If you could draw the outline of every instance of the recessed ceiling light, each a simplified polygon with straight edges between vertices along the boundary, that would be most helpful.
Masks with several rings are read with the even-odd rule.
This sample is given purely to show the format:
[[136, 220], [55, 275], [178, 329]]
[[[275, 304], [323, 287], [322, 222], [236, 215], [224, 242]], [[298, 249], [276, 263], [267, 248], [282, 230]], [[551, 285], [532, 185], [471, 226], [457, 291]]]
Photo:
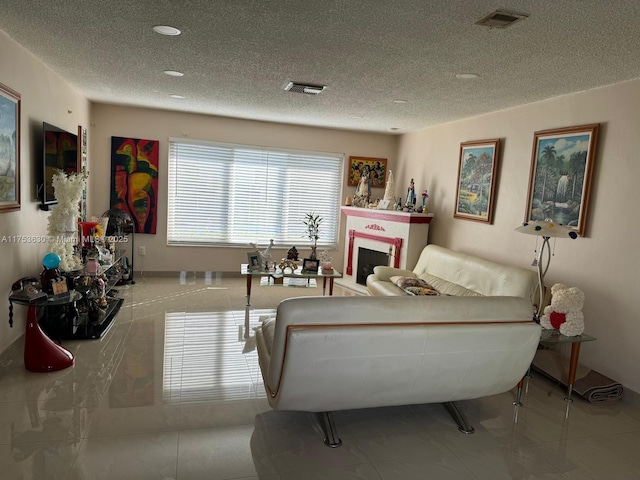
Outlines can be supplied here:
[[473, 79], [478, 78], [481, 76], [479, 74], [473, 73], [459, 73], [461, 74], [456, 74], [456, 78], [461, 79]]
[[397, 131], [401, 129], [398, 127], [390, 127], [389, 130], [392, 131]]
[[178, 99], [182, 99], [187, 98], [181, 95], [175, 94], [171, 94], [170, 97], [173, 98]]
[[164, 73], [169, 76], [177, 77], [181, 77], [185, 75], [182, 72], [170, 70], [165, 70]]
[[401, 99], [396, 99], [392, 100], [392, 103], [399, 104], [404, 104], [408, 103], [407, 100]]
[[181, 34], [180, 30], [174, 27], [163, 25], [157, 25], [153, 27], [153, 31], [156, 33], [163, 35], [170, 36], [176, 36]]
[[358, 115], [352, 115], [351, 118], [356, 119], [362, 119], [365, 117]]

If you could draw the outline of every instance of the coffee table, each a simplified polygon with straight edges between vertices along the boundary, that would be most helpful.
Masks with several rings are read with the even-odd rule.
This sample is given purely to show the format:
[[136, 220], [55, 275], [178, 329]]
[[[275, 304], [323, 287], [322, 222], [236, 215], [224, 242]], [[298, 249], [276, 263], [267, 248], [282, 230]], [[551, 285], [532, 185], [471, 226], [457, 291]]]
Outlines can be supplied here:
[[250, 333], [249, 322], [251, 303], [250, 305], [253, 277], [263, 278], [267, 278], [267, 284], [271, 286], [276, 286], [278, 280], [290, 279], [295, 280], [307, 280], [309, 285], [312, 280], [316, 281], [322, 278], [323, 282], [323, 297], [326, 293], [327, 281], [329, 284], [329, 295], [333, 296], [334, 278], [342, 278], [342, 274], [334, 269], [328, 272], [324, 272], [320, 268], [318, 272], [311, 272], [303, 271], [301, 267], [294, 270], [287, 269], [284, 271], [280, 269], [271, 272], [267, 270], [250, 270], [247, 264], [241, 264], [241, 274], [246, 275], [246, 295], [247, 301], [245, 309], [245, 319], [244, 332], [243, 336], [245, 340], [250, 339]]
[[323, 297], [326, 293], [327, 282], [329, 285], [329, 295], [333, 296], [334, 278], [342, 278], [342, 274], [334, 269], [325, 273], [321, 267], [318, 272], [312, 272], [304, 271], [299, 266], [296, 270], [284, 269], [286, 270], [277, 269], [271, 272], [267, 270], [250, 270], [247, 264], [241, 264], [241, 274], [246, 275], [247, 306], [250, 306], [250, 301], [253, 279], [255, 277], [266, 277], [274, 281], [274, 285], [277, 280], [287, 278], [294, 279], [319, 280], [321, 277], [323, 281]]

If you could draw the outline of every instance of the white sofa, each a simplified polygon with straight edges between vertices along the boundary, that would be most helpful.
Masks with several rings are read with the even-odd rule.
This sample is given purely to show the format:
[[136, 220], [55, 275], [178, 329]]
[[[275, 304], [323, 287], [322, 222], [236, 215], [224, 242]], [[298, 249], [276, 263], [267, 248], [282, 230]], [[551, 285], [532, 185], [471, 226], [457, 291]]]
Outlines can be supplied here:
[[351, 297], [304, 297], [288, 299], [280, 303], [275, 317], [266, 321], [256, 329], [256, 342], [260, 366], [269, 402], [273, 409], [315, 412], [322, 412], [327, 446], [340, 446], [330, 412], [339, 410], [426, 403], [444, 403], [464, 433], [473, 431], [453, 402], [501, 393], [517, 385], [531, 364], [540, 336], [540, 326], [532, 320], [530, 301], [520, 297], [411, 297], [388, 296], [383, 297], [355, 296]]
[[424, 248], [414, 269], [406, 270], [383, 266], [374, 266], [374, 273], [367, 277], [367, 290], [371, 296], [404, 296], [408, 294], [389, 280], [394, 276], [421, 278], [442, 294], [458, 296], [513, 296], [527, 298], [533, 305], [538, 283], [537, 275], [534, 271], [502, 264], [430, 244]]

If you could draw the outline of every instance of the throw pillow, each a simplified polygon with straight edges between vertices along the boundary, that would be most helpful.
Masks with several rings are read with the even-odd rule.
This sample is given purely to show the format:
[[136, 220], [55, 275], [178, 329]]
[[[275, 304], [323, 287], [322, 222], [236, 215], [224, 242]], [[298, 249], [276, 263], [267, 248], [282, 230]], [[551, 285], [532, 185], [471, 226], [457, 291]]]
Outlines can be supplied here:
[[431, 288], [414, 286], [416, 287], [407, 287], [403, 289], [406, 292], [411, 295], [418, 296], [436, 296], [441, 294], [435, 290]]
[[410, 295], [439, 295], [439, 292], [434, 287], [424, 280], [416, 277], [396, 276], [390, 277], [390, 281]]

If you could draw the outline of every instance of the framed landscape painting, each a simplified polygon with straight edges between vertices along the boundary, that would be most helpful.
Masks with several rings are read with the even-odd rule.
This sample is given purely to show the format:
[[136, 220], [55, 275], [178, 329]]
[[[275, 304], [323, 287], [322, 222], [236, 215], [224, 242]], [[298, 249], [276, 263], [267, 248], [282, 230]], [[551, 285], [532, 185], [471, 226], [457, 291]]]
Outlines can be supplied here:
[[0, 213], [5, 212], [20, 210], [20, 113], [21, 99], [20, 94], [5, 86], [0, 83]]
[[490, 140], [474, 141], [461, 143], [460, 148], [457, 190], [456, 195], [456, 204], [453, 217], [481, 222], [492, 223], [493, 217], [493, 208], [496, 185], [496, 177], [500, 139], [491, 139]]
[[534, 132], [534, 138], [527, 207], [524, 221], [549, 220], [572, 227], [580, 236], [585, 236], [588, 204], [599, 129], [599, 124], [586, 125]]

